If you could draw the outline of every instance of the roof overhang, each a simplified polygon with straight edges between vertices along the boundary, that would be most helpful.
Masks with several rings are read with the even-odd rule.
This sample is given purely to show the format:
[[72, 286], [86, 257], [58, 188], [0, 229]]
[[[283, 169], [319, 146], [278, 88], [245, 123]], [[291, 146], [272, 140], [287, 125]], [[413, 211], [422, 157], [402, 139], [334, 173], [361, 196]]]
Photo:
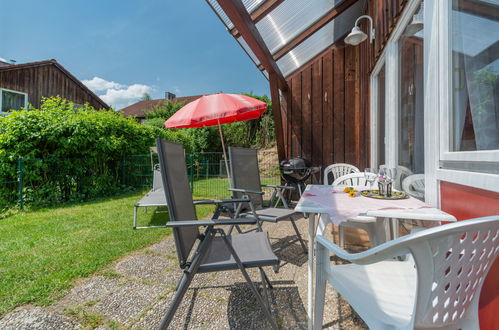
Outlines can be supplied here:
[[229, 32], [236, 40], [263, 74], [268, 78], [270, 73], [276, 74], [281, 89], [286, 89], [286, 78], [330, 46], [343, 39], [353, 26], [355, 21], [363, 12], [365, 8], [365, 0], [205, 0], [224, 24]]

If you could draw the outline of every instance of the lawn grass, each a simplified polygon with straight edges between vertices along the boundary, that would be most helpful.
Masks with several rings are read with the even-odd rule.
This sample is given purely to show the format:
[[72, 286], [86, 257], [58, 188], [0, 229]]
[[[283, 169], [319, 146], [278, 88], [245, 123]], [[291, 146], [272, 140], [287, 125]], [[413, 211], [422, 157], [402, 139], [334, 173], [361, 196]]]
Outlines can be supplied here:
[[[228, 190], [229, 185], [227, 178], [209, 178], [207, 179], [200, 179], [194, 181], [194, 191], [193, 193], [196, 199], [201, 198], [212, 199], [229, 198], [232, 196]], [[261, 184], [270, 184], [277, 185], [281, 184], [280, 179], [277, 175], [276, 177], [265, 177], [261, 178]], [[266, 191], [272, 191], [267, 189]]]
[[[145, 190], [90, 202], [22, 213], [0, 220], [0, 317], [19, 305], [30, 303], [45, 305], [61, 297], [76, 280], [94, 273], [125, 254], [152, 244], [170, 233], [169, 229], [132, 230], [133, 206], [143, 195]], [[140, 212], [141, 224], [164, 224], [168, 213]], [[213, 210], [212, 206], [201, 206], [197, 208], [199, 218], [204, 218]], [[196, 199], [203, 197], [198, 195]]]

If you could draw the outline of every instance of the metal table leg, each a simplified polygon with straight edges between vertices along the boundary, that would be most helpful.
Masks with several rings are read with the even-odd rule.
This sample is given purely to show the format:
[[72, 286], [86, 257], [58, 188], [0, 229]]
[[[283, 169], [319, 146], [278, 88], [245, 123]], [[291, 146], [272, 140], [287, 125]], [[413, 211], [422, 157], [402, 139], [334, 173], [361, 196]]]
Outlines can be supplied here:
[[315, 243], [316, 217], [316, 213], [310, 213], [308, 220], [308, 281], [307, 302], [308, 328], [309, 330], [313, 329], [313, 314], [314, 298], [313, 296], [314, 292], [313, 287], [314, 283], [314, 257], [315, 259], [314, 250]]

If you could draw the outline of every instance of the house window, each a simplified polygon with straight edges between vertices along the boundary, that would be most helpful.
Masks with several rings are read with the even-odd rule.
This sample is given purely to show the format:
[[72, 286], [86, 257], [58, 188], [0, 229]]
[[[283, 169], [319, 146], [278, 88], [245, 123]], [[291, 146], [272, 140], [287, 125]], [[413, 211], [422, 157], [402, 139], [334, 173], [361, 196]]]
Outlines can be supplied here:
[[452, 69], [450, 73], [452, 85], [451, 91], [450, 134], [450, 146], [449, 151], [482, 151], [499, 149], [499, 18], [497, 14], [499, 9], [499, 1], [457, 0], [452, 0], [452, 9], [450, 15], [451, 24], [450, 39], [450, 47], [452, 55]]
[[398, 41], [398, 79], [399, 83], [398, 94], [398, 149], [398, 165], [406, 168], [415, 173], [424, 173], [424, 90], [423, 41], [423, 32], [422, 25], [414, 24], [417, 17], [422, 14], [422, 6], [420, 5], [415, 11], [414, 18], [405, 28]]
[[0, 89], [0, 112], [7, 113], [13, 110], [20, 110], [27, 106], [27, 94], [21, 92], [5, 89]]

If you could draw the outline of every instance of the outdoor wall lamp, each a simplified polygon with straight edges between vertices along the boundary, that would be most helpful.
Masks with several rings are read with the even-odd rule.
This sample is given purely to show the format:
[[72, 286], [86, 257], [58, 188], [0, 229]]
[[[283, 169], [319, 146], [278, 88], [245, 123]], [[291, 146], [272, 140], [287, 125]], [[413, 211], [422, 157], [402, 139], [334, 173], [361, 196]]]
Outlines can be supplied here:
[[349, 34], [345, 39], [345, 43], [351, 45], [356, 46], [362, 42], [367, 39], [367, 35], [358, 27], [358, 22], [363, 18], [367, 18], [370, 22], [370, 42], [371, 44], [375, 37], [375, 31], [373, 27], [373, 21], [371, 17], [367, 15], [362, 15], [355, 21], [355, 25], [352, 30]]
[[407, 27], [404, 33], [408, 36], [412, 36], [416, 35], [419, 31], [423, 30], [424, 26], [424, 3], [422, 0], [419, 11], [413, 15], [413, 18], [411, 22]]

